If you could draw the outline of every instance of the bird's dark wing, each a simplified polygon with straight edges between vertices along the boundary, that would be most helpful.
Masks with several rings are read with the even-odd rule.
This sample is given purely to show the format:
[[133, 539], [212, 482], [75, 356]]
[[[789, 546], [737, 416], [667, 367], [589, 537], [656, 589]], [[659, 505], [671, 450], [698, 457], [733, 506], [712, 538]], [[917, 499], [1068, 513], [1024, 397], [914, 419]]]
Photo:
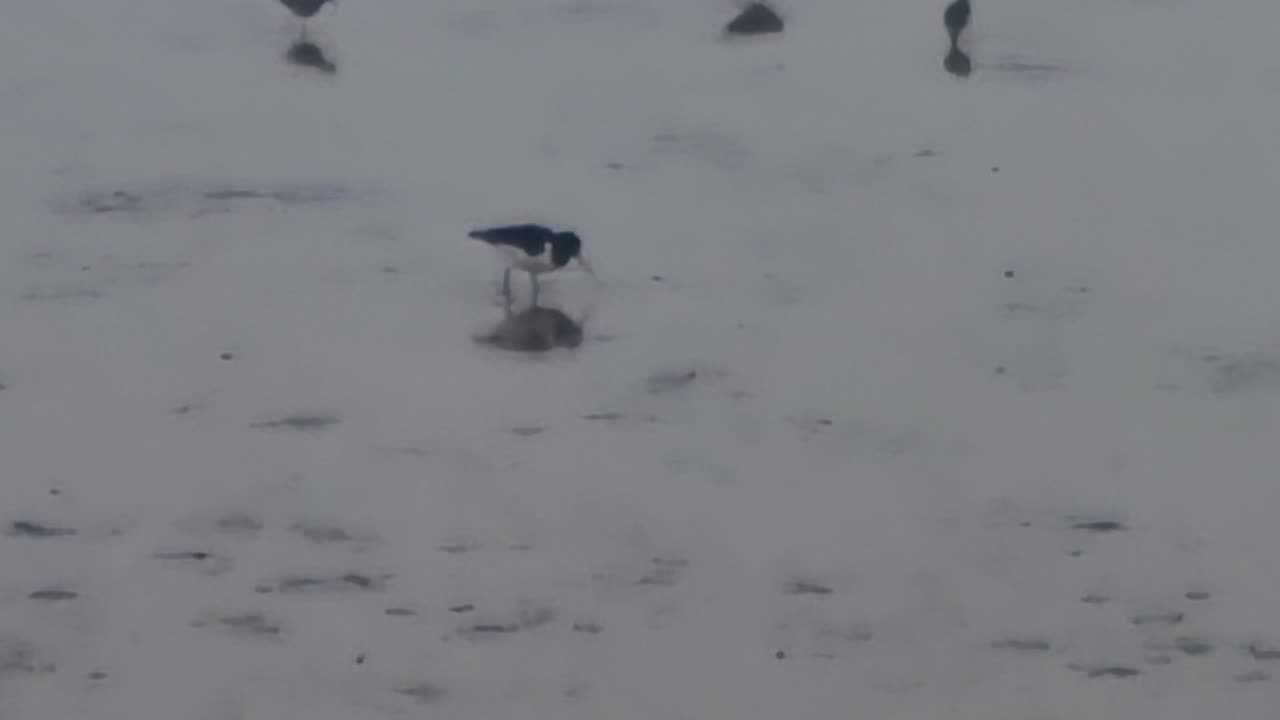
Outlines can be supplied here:
[[493, 245], [503, 245], [518, 248], [531, 256], [541, 254], [553, 234], [549, 229], [536, 225], [515, 225], [502, 227], [474, 230], [468, 233], [468, 237], [480, 240]]

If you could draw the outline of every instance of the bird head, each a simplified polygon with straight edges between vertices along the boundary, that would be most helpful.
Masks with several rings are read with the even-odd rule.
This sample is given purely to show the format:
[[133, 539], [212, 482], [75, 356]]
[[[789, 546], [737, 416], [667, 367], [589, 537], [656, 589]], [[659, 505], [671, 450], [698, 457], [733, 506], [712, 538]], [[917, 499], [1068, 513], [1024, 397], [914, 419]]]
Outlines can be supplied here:
[[590, 275], [598, 281], [599, 279], [591, 265], [583, 255], [581, 239], [575, 232], [561, 232], [554, 235], [552, 241], [552, 259], [556, 266], [563, 266], [571, 260], [576, 259], [579, 265]]

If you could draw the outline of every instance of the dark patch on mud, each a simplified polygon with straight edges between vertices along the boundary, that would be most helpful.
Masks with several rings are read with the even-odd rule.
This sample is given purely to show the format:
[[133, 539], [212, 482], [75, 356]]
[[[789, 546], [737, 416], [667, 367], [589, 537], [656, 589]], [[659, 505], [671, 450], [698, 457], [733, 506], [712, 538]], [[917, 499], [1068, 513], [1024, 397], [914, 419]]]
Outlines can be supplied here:
[[104, 293], [98, 290], [78, 288], [56, 288], [54, 289], [42, 289], [30, 290], [21, 296], [21, 300], [34, 302], [45, 301], [88, 300], [97, 300], [105, 297]]
[[1138, 612], [1130, 618], [1131, 623], [1138, 627], [1171, 627], [1180, 624], [1185, 618], [1185, 612], [1154, 609]]
[[1204, 358], [1205, 362], [1214, 366], [1211, 388], [1215, 395], [1230, 396], [1265, 388], [1280, 388], [1280, 357], [1268, 353], [1252, 352], [1224, 356], [1210, 355]]
[[416, 702], [421, 703], [427, 703], [437, 701], [443, 699], [446, 693], [442, 688], [434, 684], [426, 683], [404, 686], [393, 689], [395, 693], [411, 698]]
[[1211, 654], [1215, 651], [1215, 646], [1211, 643], [1201, 638], [1189, 637], [1182, 637], [1177, 639], [1173, 642], [1172, 647], [1186, 655], [1191, 656], [1203, 656]]
[[786, 595], [829, 595], [834, 592], [831, 588], [816, 581], [804, 580], [793, 580], [788, 582], [784, 585], [783, 592]]
[[522, 631], [533, 630], [552, 623], [557, 619], [557, 613], [554, 609], [546, 607], [526, 607], [520, 609], [512, 619], [498, 622], [478, 622], [460, 629], [457, 634], [462, 637], [474, 640], [497, 636], [507, 635]]
[[450, 612], [457, 614], [465, 614], [474, 611], [476, 608], [475, 604], [465, 603], [464, 604], [454, 605], [449, 608]]
[[319, 545], [336, 545], [340, 544], [367, 545], [376, 544], [379, 540], [379, 536], [372, 532], [359, 531], [345, 527], [334, 521], [315, 518], [305, 518], [296, 521], [289, 526], [289, 531], [307, 541]]
[[69, 202], [58, 203], [57, 211], [73, 214], [90, 215], [118, 214], [131, 216], [177, 214], [199, 217], [207, 214], [227, 211], [231, 203], [238, 201], [267, 201], [286, 206], [310, 205], [331, 203], [344, 198], [348, 193], [347, 189], [335, 186], [317, 185], [301, 185], [260, 188], [228, 186], [201, 187], [174, 185], [132, 190], [117, 189], [85, 191]]
[[1048, 652], [1053, 649], [1052, 642], [1046, 638], [1036, 637], [1012, 637], [995, 641], [990, 644], [991, 649], [1010, 651], [1022, 653], [1037, 653]]
[[401, 607], [386, 608], [384, 612], [387, 616], [400, 617], [410, 617], [415, 616], [419, 613], [413, 609]]
[[1052, 74], [1063, 73], [1067, 70], [1060, 66], [1045, 63], [1027, 62], [1011, 57], [992, 63], [985, 63], [981, 66], [986, 71], [1032, 74]]
[[202, 550], [166, 550], [153, 553], [153, 557], [168, 566], [176, 569], [193, 570], [205, 575], [212, 576], [222, 575], [231, 569], [232, 562], [230, 558]]
[[1072, 515], [1065, 518], [1072, 529], [1085, 532], [1102, 534], [1128, 532], [1129, 527], [1125, 522], [1112, 518], [1098, 518]]
[[304, 40], [298, 40], [283, 54], [286, 62], [297, 67], [312, 69], [331, 76], [337, 72], [337, 66], [317, 44]]
[[283, 629], [281, 624], [271, 619], [262, 613], [254, 611], [235, 613], [208, 613], [192, 621], [191, 626], [198, 628], [211, 628], [220, 630], [231, 635], [245, 637], [276, 637], [283, 634]]
[[864, 623], [856, 622], [836, 625], [821, 625], [814, 631], [814, 647], [813, 656], [818, 658], [833, 659], [840, 657], [846, 649], [866, 644], [872, 640], [873, 634], [869, 626]]
[[104, 192], [89, 192], [81, 195], [79, 203], [81, 209], [86, 212], [94, 214], [124, 212], [128, 213], [139, 212], [144, 209], [144, 203], [141, 195], [124, 191], [117, 190]]
[[599, 412], [589, 413], [582, 416], [583, 420], [594, 421], [609, 421], [618, 420], [624, 417], [623, 413], [612, 411], [606, 411], [604, 412]]
[[1253, 659], [1261, 661], [1280, 661], [1280, 644], [1267, 641], [1257, 641], [1247, 645], [1247, 651]]
[[1265, 671], [1258, 669], [1254, 669], [1246, 672], [1238, 673], [1232, 676], [1233, 681], [1240, 684], [1250, 684], [1264, 682], [1270, 680], [1270, 675]]
[[522, 437], [530, 437], [538, 435], [545, 431], [545, 427], [541, 426], [522, 426], [509, 429], [512, 434]]
[[320, 432], [339, 422], [339, 418], [335, 415], [327, 414], [296, 414], [276, 420], [253, 423], [251, 427], [259, 429], [289, 430], [303, 432]]
[[688, 387], [700, 375], [696, 369], [660, 371], [648, 377], [645, 382], [646, 391], [651, 395], [658, 395]]
[[76, 592], [58, 588], [45, 588], [31, 592], [28, 597], [33, 600], [43, 602], [63, 602], [75, 599], [80, 596]]
[[672, 587], [681, 579], [684, 570], [688, 564], [685, 559], [670, 557], [652, 557], [651, 562], [651, 568], [640, 578], [634, 584], [638, 586]]
[[1128, 666], [1115, 665], [1088, 666], [1076, 664], [1069, 664], [1067, 667], [1072, 670], [1083, 673], [1090, 678], [1118, 678], [1122, 679], [1135, 677], [1140, 675], [1142, 671], [1140, 669]]
[[343, 198], [347, 194], [347, 190], [338, 186], [301, 186], [272, 189], [254, 189], [228, 188], [205, 191], [201, 196], [206, 199], [223, 201], [236, 200], [268, 200], [284, 205], [309, 205], [330, 203]]
[[225, 535], [246, 538], [256, 537], [263, 529], [263, 523], [256, 515], [234, 511], [215, 516], [195, 516], [182, 519], [174, 523], [175, 529], [186, 535]]
[[256, 586], [255, 591], [261, 594], [312, 594], [335, 593], [349, 591], [380, 592], [385, 590], [391, 574], [384, 574], [373, 576], [355, 572], [350, 572], [339, 575], [330, 576], [310, 575], [291, 575], [276, 580], [260, 583]]
[[761, 2], [752, 2], [737, 16], [723, 27], [723, 34], [727, 36], [750, 36], [781, 33], [784, 28], [784, 22], [781, 16], [769, 6]]
[[54, 673], [57, 668], [55, 664], [39, 658], [35, 646], [24, 638], [0, 632], [0, 678], [13, 674], [24, 674], [28, 675]]
[[573, 632], [591, 635], [600, 634], [604, 630], [603, 626], [598, 623], [589, 621], [580, 621], [573, 623], [572, 628]]
[[46, 524], [35, 521], [22, 520], [12, 522], [6, 534], [12, 537], [19, 537], [43, 539], [74, 536], [79, 532], [75, 529]]
[[574, 349], [582, 344], [584, 333], [582, 324], [558, 309], [539, 306], [533, 306], [514, 314], [507, 312], [505, 319], [489, 332], [476, 337], [475, 341], [509, 351], [535, 353], [546, 352], [557, 348]]
[[1098, 605], [1109, 603], [1111, 599], [1109, 596], [1099, 594], [1088, 594], [1081, 597], [1080, 601], [1085, 604]]
[[461, 539], [439, 547], [440, 551], [453, 555], [463, 554], [477, 550], [480, 546], [477, 541], [466, 539]]

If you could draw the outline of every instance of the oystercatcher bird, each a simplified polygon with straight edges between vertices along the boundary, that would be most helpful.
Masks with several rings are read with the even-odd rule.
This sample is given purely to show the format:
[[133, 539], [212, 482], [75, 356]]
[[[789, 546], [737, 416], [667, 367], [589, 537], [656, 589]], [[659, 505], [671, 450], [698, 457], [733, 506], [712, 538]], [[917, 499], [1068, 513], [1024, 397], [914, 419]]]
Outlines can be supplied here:
[[511, 299], [510, 278], [511, 272], [516, 269], [522, 270], [530, 275], [532, 286], [532, 304], [537, 305], [539, 290], [538, 276], [559, 270], [575, 259], [586, 272], [599, 281], [593, 269], [582, 253], [582, 241], [575, 232], [558, 232], [537, 224], [520, 224], [474, 230], [468, 233], [468, 237], [482, 241], [497, 249], [503, 256], [507, 264], [503, 277], [503, 295], [509, 303]]
[[969, 23], [972, 10], [969, 0], [955, 0], [944, 10], [944, 22], [952, 47], [956, 47], [959, 36]]
[[302, 20], [302, 30], [301, 37], [306, 38], [306, 21], [318, 13], [326, 3], [332, 2], [336, 8], [337, 0], [280, 0], [280, 2], [296, 16]]

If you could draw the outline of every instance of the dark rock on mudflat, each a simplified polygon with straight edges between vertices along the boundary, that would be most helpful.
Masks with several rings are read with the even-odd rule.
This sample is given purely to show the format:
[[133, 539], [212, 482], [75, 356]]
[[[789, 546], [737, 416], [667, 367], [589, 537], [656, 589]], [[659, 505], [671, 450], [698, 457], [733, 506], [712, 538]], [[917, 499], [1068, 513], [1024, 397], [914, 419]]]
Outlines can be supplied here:
[[780, 15], [766, 4], [759, 2], [752, 2], [740, 14], [725, 26], [724, 33], [728, 35], [747, 36], [782, 32], [784, 28], [784, 22]]

